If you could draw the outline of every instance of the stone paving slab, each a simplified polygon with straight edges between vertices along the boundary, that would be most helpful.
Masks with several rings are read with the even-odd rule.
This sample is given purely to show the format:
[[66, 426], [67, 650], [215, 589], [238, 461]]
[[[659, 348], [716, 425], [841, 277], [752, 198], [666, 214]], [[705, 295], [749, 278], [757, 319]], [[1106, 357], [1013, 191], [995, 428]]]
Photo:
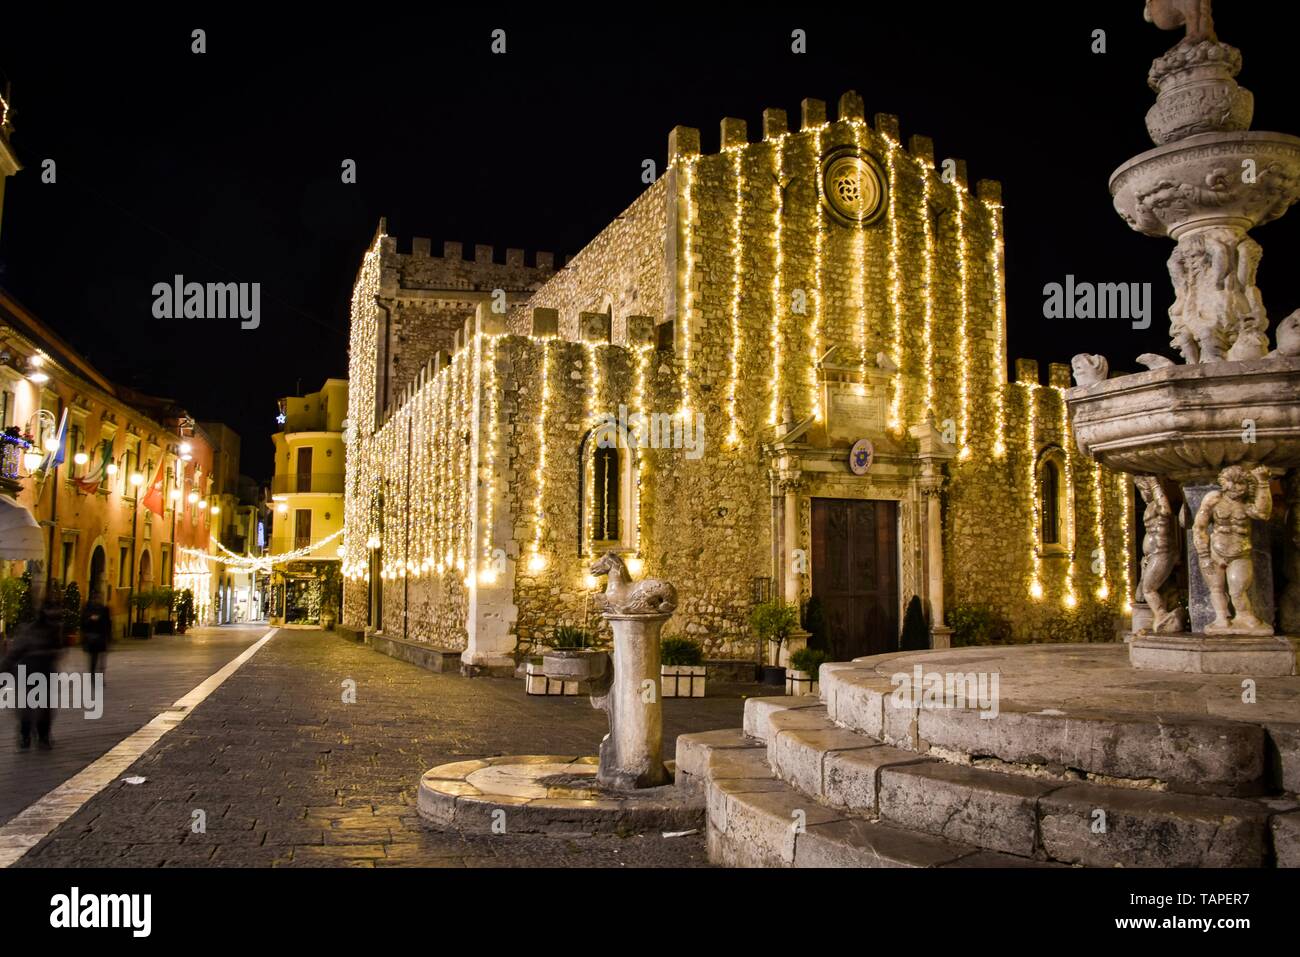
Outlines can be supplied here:
[[[418, 783], [427, 769], [452, 762], [483, 760], [509, 753], [591, 755], [607, 730], [606, 718], [584, 698], [526, 696], [519, 680], [438, 675], [316, 630], [283, 630], [152, 749], [123, 772], [148, 779], [137, 787], [114, 781], [13, 866], [233, 867], [535, 867], [706, 866], [704, 834], [665, 839], [660, 832], [628, 837], [609, 835], [559, 840], [541, 835], [459, 835], [423, 825], [415, 808]], [[742, 688], [726, 696], [664, 701], [664, 758], [672, 759], [677, 735], [741, 725], [743, 709]], [[206, 833], [192, 832], [195, 809], [207, 812]], [[344, 681], [356, 682], [356, 704], [343, 702]]]
[[[79, 713], [56, 713], [52, 729], [55, 747], [48, 751], [18, 749], [15, 716], [0, 712], [0, 826], [47, 793], [77, 774], [192, 690], [269, 630], [265, 624], [192, 629], [185, 636], [159, 636], [149, 640], [125, 639], [114, 642], [107, 655], [104, 670], [104, 713], [99, 719], [87, 720]], [[65, 651], [59, 668], [68, 673], [87, 669], [87, 658], [78, 646]]]

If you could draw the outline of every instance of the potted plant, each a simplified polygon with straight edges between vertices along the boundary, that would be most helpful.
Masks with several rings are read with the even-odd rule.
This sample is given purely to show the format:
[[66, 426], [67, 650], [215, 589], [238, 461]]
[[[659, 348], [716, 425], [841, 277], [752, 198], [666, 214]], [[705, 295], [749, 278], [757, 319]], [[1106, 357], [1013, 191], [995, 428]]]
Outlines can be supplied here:
[[0, 579], [0, 617], [6, 638], [11, 637], [17, 625], [31, 617], [29, 581], [25, 575]]
[[75, 644], [80, 632], [80, 618], [82, 605], [79, 588], [75, 581], [70, 581], [65, 586], [63, 591], [64, 631], [69, 646]]
[[[555, 628], [550, 639], [551, 650], [543, 653], [541, 673], [548, 680], [548, 694], [579, 694], [583, 684], [603, 675], [609, 663], [609, 654], [592, 648], [593, 636], [586, 629], [570, 625], [562, 625]], [[561, 686], [559, 691], [551, 690], [549, 682], [559, 682]]]
[[130, 633], [132, 637], [147, 639], [153, 636], [153, 622], [146, 619], [147, 612], [155, 604], [155, 597], [152, 590], [141, 590], [132, 594], [130, 602], [131, 607], [135, 614], [131, 626]]
[[786, 693], [792, 695], [815, 694], [819, 691], [818, 673], [820, 666], [826, 659], [826, 653], [820, 650], [805, 647], [790, 654], [790, 668], [787, 672], [786, 683]]
[[337, 619], [337, 609], [332, 598], [328, 598], [323, 604], [320, 616], [320, 624], [325, 630], [330, 631], [334, 629]]
[[155, 590], [153, 607], [162, 609], [165, 617], [154, 621], [154, 633], [170, 635], [175, 633], [174, 622], [172, 617], [175, 598], [174, 588], [162, 587]]
[[175, 615], [175, 630], [177, 634], [185, 634], [189, 627], [193, 624], [195, 612], [194, 608], [193, 593], [191, 589], [186, 588], [174, 593], [173, 608]]
[[661, 684], [663, 697], [704, 697], [706, 677], [702, 646], [693, 640], [682, 637], [668, 637], [661, 642]]
[[799, 626], [797, 606], [776, 598], [753, 606], [750, 616], [750, 623], [760, 642], [768, 647], [769, 662], [762, 667], [761, 677], [762, 683], [782, 687], [785, 683], [785, 669], [779, 665], [781, 647], [786, 640]]

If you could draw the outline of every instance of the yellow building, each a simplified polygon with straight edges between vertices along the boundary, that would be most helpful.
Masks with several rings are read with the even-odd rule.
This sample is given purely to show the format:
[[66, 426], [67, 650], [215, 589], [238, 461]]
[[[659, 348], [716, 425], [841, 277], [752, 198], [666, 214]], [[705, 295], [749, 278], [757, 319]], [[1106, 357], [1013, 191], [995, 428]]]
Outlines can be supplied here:
[[270, 551], [274, 554], [292, 554], [294, 559], [276, 565], [272, 575], [271, 620], [278, 624], [327, 624], [337, 617], [341, 604], [340, 551], [342, 543], [345, 467], [344, 430], [348, 404], [348, 380], [329, 378], [318, 392], [281, 399], [281, 431], [274, 434], [275, 470], [271, 488], [274, 507]]

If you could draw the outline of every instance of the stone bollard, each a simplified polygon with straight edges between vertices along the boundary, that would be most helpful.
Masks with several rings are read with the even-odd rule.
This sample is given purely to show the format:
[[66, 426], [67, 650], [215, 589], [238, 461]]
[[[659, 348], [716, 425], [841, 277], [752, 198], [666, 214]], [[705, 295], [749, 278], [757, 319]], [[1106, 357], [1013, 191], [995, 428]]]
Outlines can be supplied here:
[[627, 790], [667, 785], [670, 780], [662, 758], [662, 697], [660, 683], [660, 633], [663, 625], [671, 616], [677, 603], [673, 585], [653, 579], [632, 583], [622, 559], [609, 552], [592, 566], [591, 574], [610, 576], [606, 591], [598, 597], [598, 606], [611, 627], [614, 639], [612, 675], [602, 694], [593, 690], [592, 705], [608, 712], [611, 730], [601, 743], [597, 781], [608, 787]]

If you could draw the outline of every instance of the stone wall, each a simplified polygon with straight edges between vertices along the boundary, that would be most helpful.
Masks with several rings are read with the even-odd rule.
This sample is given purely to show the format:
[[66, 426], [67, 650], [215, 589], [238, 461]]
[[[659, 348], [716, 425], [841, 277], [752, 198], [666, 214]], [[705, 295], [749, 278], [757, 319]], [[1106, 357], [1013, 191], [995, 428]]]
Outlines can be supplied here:
[[538, 290], [525, 305], [511, 313], [509, 327], [513, 333], [530, 334], [532, 309], [538, 307], [556, 309], [559, 315], [559, 333], [564, 339], [579, 339], [578, 317], [580, 313], [605, 313], [613, 316], [612, 342], [626, 345], [626, 316], [647, 315], [662, 318], [665, 314], [665, 294], [669, 276], [665, 243], [670, 178], [662, 177], [648, 188], [619, 216]]

